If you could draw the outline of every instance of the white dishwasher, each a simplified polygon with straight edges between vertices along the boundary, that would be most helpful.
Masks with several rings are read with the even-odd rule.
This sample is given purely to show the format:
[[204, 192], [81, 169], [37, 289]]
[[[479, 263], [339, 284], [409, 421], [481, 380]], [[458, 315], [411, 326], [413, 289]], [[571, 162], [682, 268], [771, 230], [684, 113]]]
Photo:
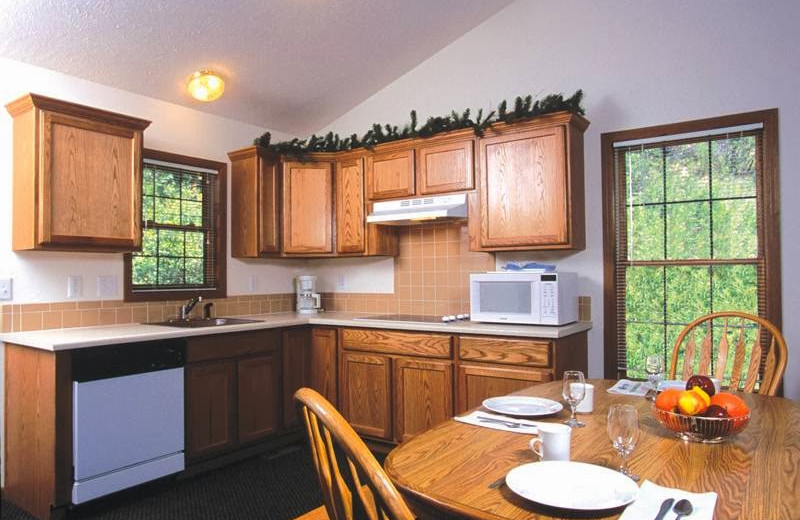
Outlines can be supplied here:
[[148, 342], [85, 348], [73, 352], [73, 474], [72, 503], [78, 504], [152, 480], [184, 470], [184, 344], [182, 340], [161, 340]]

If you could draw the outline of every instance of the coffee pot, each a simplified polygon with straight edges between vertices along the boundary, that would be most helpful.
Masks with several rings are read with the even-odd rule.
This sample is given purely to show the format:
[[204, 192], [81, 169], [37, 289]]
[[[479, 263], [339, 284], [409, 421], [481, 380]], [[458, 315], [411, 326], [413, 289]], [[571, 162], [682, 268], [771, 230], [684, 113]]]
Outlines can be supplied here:
[[317, 313], [321, 307], [321, 297], [316, 291], [316, 283], [317, 277], [306, 275], [295, 276], [296, 302], [296, 312], [300, 314], [310, 314]]

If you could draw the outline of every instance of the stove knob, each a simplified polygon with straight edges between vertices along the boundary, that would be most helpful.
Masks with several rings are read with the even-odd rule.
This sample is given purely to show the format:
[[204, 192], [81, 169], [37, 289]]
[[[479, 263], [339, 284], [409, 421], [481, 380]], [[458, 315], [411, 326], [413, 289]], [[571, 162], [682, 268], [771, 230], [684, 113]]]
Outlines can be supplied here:
[[449, 315], [447, 317], [449, 322], [450, 321], [455, 321], [456, 319], [457, 318], [453, 315]]
[[464, 320], [468, 320], [470, 319], [470, 315], [468, 314], [464, 314], [463, 317]]
[[446, 323], [450, 321], [449, 318], [449, 316], [442, 316], [441, 319], [442, 322]]
[[463, 314], [458, 314], [456, 317], [457, 320], [463, 320], [465, 319], [465, 315]]

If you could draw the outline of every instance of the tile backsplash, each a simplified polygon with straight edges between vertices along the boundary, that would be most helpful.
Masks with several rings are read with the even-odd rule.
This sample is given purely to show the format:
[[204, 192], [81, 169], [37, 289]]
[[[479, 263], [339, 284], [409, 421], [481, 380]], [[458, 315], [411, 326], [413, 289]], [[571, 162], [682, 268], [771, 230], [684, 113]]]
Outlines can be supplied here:
[[[387, 314], [391, 313], [437, 315], [469, 313], [469, 273], [495, 270], [495, 254], [470, 251], [467, 227], [459, 224], [435, 224], [406, 227], [399, 230], [399, 256], [395, 258], [394, 294], [372, 293], [322, 293], [322, 303], [325, 310], [373, 314]], [[0, 306], [0, 331], [9, 332], [160, 321], [176, 316], [185, 300], [162, 302], [87, 301], [19, 304], [7, 304]], [[228, 316], [288, 312], [294, 310], [294, 293], [232, 296], [227, 298], [205, 300], [215, 303], [214, 316]], [[579, 320], [591, 320], [590, 297], [579, 297]]]

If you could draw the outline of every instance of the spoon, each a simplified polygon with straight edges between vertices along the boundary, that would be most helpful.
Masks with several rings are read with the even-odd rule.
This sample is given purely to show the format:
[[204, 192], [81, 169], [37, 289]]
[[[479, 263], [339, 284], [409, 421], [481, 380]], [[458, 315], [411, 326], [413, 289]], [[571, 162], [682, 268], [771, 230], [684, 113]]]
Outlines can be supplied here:
[[683, 517], [690, 515], [693, 511], [692, 505], [690, 501], [685, 499], [681, 499], [674, 505], [673, 510], [677, 515], [675, 520], [679, 520]]

